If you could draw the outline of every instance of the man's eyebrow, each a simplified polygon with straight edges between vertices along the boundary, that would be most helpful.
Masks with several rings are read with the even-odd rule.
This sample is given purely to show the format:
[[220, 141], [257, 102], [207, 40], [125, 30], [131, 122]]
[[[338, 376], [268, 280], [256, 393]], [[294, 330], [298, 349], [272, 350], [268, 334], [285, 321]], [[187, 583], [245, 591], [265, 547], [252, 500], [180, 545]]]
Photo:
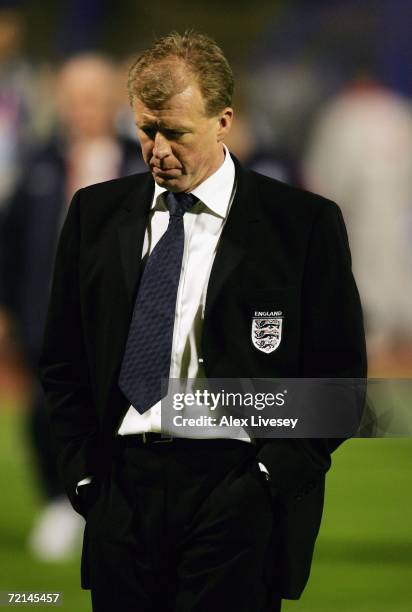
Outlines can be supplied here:
[[144, 121], [141, 123], [135, 122], [135, 125], [139, 128], [153, 128], [157, 127], [157, 123], [156, 122], [152, 122]]
[[162, 122], [152, 122], [144, 121], [140, 124], [136, 121], [135, 124], [139, 129], [158, 129], [171, 132], [174, 131], [178, 132], [191, 131], [192, 128], [188, 126], [177, 126], [175, 125], [171, 126], [167, 124], [162, 124]]

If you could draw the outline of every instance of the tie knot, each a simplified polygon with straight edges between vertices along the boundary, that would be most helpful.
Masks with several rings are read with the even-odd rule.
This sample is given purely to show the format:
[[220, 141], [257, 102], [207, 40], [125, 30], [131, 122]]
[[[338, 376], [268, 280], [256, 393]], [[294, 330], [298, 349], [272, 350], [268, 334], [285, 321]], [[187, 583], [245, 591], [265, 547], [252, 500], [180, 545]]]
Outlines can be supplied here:
[[166, 203], [171, 217], [172, 216], [177, 216], [181, 217], [194, 205], [197, 200], [196, 196], [190, 193], [182, 192], [172, 193], [174, 192], [166, 192]]

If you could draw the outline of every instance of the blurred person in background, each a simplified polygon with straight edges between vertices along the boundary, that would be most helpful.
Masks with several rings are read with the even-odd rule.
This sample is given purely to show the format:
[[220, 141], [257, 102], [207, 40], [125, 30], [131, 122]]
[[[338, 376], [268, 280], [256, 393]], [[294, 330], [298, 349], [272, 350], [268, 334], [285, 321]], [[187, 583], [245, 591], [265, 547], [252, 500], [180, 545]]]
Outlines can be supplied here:
[[303, 177], [307, 188], [340, 202], [348, 228], [354, 270], [360, 289], [366, 322], [368, 349], [371, 370], [379, 374], [405, 374], [410, 373], [412, 352], [412, 115], [410, 101], [367, 78], [363, 77], [344, 90], [324, 107], [316, 122], [303, 160]]
[[[51, 92], [51, 72], [47, 64], [36, 63], [26, 50], [27, 29], [24, 0], [0, 0], [0, 229], [6, 215], [9, 203], [32, 149], [49, 134], [53, 108]], [[16, 341], [16, 329], [5, 312], [0, 310], [0, 372], [2, 384], [13, 390], [17, 389], [25, 395], [24, 390], [27, 377]], [[0, 294], [4, 293], [0, 286]]]
[[24, 17], [20, 8], [21, 2], [9, 0], [0, 0], [0, 215], [6, 205], [8, 198], [12, 193], [33, 143], [44, 135], [51, 110], [47, 97], [48, 69], [35, 66], [24, 53], [25, 28]]
[[[109, 59], [95, 54], [83, 54], [64, 62], [56, 77], [57, 126], [52, 138], [32, 154], [7, 208], [2, 231], [2, 250], [1, 299], [4, 313], [8, 313], [16, 322], [25, 356], [30, 368], [34, 371], [39, 356], [45, 321], [53, 264], [58, 237], [71, 199], [75, 191], [84, 186], [136, 172], [143, 168], [140, 151], [133, 141], [117, 136], [113, 127], [118, 105], [117, 93], [118, 89], [116, 68]], [[46, 503], [44, 509], [35, 524], [29, 541], [31, 549], [37, 556], [46, 559], [60, 559], [70, 553], [77, 542], [83, 521], [72, 509], [65, 495], [56, 470], [54, 449], [51, 441], [42, 388], [33, 380], [32, 404], [29, 411], [30, 438], [37, 458], [40, 479]]]

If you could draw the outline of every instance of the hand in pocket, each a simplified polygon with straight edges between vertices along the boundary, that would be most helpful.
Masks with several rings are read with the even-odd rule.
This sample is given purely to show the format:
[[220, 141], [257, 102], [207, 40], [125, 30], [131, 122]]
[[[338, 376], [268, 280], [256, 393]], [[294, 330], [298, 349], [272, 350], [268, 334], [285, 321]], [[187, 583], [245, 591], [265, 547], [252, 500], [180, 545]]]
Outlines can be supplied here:
[[84, 484], [78, 486], [78, 495], [80, 499], [81, 510], [84, 517], [87, 518], [89, 512], [91, 508], [97, 500], [99, 491], [98, 480], [97, 478], [93, 478], [93, 479], [90, 483]]

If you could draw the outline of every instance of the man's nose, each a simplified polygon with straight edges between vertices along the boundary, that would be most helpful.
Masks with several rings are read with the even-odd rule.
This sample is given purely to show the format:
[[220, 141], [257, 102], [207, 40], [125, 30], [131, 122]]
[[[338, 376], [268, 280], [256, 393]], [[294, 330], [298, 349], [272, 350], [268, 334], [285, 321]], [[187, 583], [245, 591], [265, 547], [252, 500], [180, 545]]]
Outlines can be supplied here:
[[153, 150], [153, 156], [159, 159], [162, 159], [169, 155], [171, 151], [170, 145], [166, 137], [158, 131], [155, 136]]

